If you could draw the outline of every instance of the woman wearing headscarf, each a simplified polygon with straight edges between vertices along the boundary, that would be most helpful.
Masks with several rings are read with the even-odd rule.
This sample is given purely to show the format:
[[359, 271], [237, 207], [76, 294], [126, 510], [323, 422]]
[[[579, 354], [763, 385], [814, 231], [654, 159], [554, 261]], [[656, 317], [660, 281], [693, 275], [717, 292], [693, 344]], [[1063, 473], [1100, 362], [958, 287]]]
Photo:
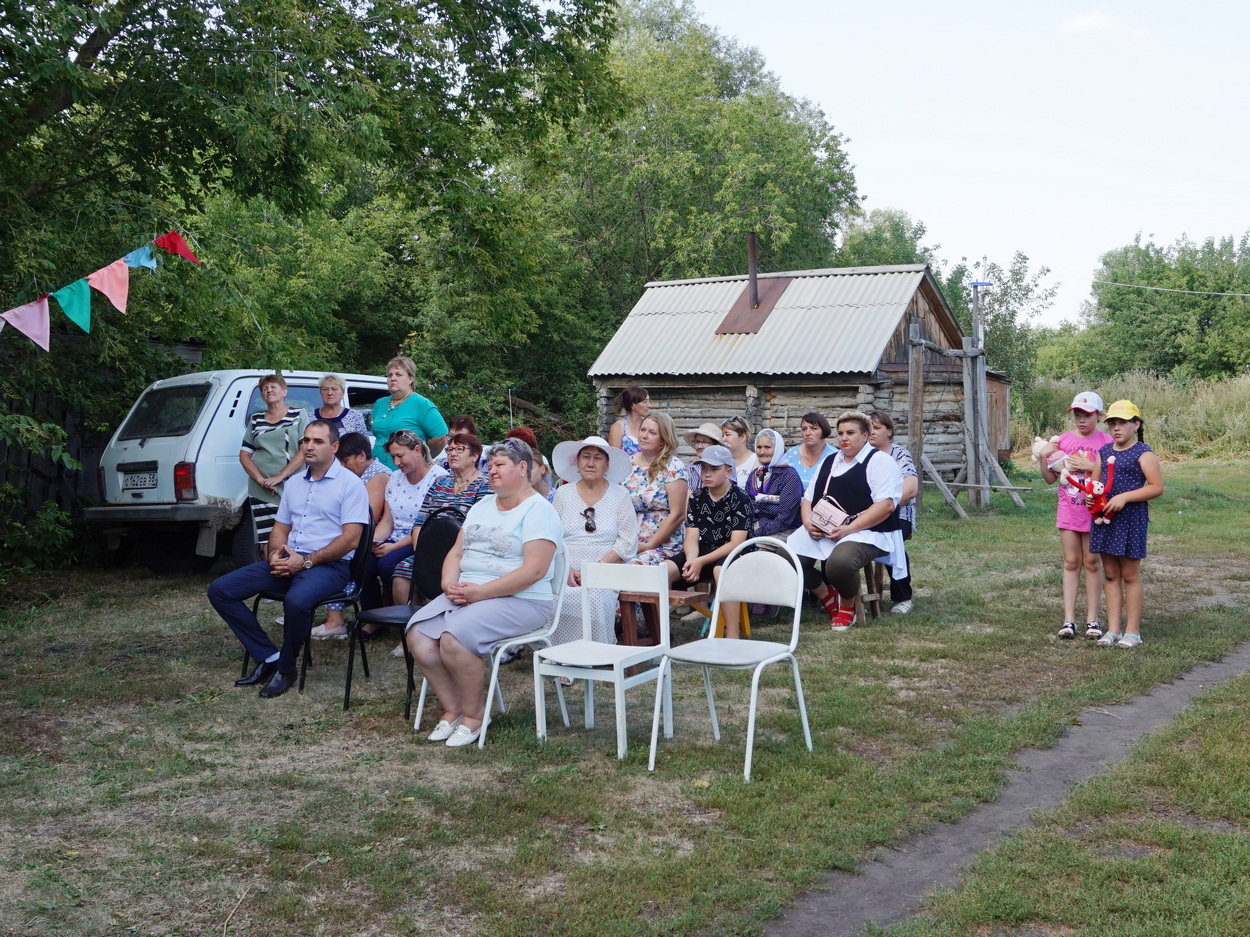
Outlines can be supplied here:
[[760, 466], [748, 476], [746, 490], [753, 507], [755, 525], [754, 536], [770, 536], [783, 540], [802, 524], [801, 505], [803, 494], [803, 485], [797, 472], [789, 465], [778, 464], [785, 450], [783, 437], [775, 430], [765, 429], [756, 434], [755, 451]]

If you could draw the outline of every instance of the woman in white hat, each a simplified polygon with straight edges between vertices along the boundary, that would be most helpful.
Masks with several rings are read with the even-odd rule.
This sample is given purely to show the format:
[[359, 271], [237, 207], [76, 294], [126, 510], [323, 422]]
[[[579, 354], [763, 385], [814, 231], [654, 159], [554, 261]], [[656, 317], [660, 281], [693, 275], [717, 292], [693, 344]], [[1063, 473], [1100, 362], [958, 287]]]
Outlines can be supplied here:
[[689, 494], [691, 498], [695, 492], [704, 487], [701, 472], [701, 466], [692, 463], [701, 457], [704, 451], [708, 446], [721, 444], [721, 429], [716, 423], [705, 422], [698, 427], [683, 434], [685, 441], [691, 446], [695, 453], [695, 458], [686, 468]]
[[[629, 495], [621, 483], [630, 472], [630, 461], [625, 452], [598, 436], [591, 436], [583, 440], [562, 442], [555, 447], [552, 458], [554, 470], [567, 483], [555, 490], [553, 504], [562, 522], [569, 567], [569, 579], [560, 621], [552, 639], [555, 644], [581, 639], [583, 633], [580, 576], [583, 563], [622, 563], [636, 555], [639, 536], [639, 522]], [[599, 590], [592, 603], [592, 634], [595, 641], [615, 644], [614, 615], [617, 602], [614, 593]]]

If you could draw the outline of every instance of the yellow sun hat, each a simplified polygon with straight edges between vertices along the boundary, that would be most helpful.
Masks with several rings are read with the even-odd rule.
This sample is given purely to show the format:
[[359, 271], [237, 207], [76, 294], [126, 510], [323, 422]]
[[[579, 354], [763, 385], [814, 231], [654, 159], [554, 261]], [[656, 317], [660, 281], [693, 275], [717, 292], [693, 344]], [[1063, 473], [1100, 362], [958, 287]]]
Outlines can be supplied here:
[[1114, 419], [1126, 420], [1137, 419], [1141, 419], [1141, 414], [1139, 408], [1128, 399], [1123, 399], [1113, 402], [1108, 408], [1104, 417], [1104, 422]]

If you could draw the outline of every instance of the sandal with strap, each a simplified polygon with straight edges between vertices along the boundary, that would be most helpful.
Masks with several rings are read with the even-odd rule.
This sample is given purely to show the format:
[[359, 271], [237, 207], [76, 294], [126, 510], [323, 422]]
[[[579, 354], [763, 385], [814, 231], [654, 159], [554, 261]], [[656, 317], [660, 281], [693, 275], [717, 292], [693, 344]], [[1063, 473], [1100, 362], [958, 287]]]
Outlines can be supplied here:
[[1116, 644], [1121, 638], [1120, 633], [1113, 631], [1107, 631], [1101, 638], [1096, 641], [1096, 646], [1101, 647], [1110, 647]]
[[1076, 632], [1076, 627], [1075, 622], [1065, 621], [1057, 633], [1057, 637], [1061, 639], [1074, 639]]
[[1095, 620], [1087, 623], [1085, 634], [1086, 639], [1097, 640], [1103, 637], [1104, 633], [1104, 629], [1100, 621]]
[[1124, 649], [1130, 649], [1142, 645], [1143, 641], [1140, 634], [1126, 633], [1119, 638], [1114, 647]]
[[836, 618], [840, 612], [840, 597], [836, 590], [830, 588], [824, 598], [818, 600], [825, 611], [830, 616], [831, 620]]
[[840, 632], [845, 631], [855, 624], [855, 611], [854, 606], [840, 608], [836, 616], [831, 619], [831, 630], [835, 632]]

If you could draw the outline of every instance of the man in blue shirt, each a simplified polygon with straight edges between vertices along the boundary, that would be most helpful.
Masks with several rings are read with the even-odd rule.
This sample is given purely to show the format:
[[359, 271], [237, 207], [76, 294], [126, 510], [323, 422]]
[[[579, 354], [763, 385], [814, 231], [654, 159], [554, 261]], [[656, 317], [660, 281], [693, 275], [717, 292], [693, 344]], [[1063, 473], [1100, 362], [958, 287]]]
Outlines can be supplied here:
[[[268, 559], [236, 570], [215, 580], [208, 588], [208, 599], [258, 664], [250, 675], [235, 682], [237, 687], [261, 685], [260, 696], [267, 699], [284, 694], [294, 681], [299, 651], [311, 632], [313, 611], [317, 603], [342, 590], [348, 581], [349, 561], [370, 518], [367, 492], [359, 477], [336, 461], [339, 431], [327, 421], [309, 422], [300, 444], [307, 461], [305, 470], [287, 479], [268, 544]], [[262, 591], [284, 592], [284, 639], [281, 651], [274, 645], [245, 601]]]

